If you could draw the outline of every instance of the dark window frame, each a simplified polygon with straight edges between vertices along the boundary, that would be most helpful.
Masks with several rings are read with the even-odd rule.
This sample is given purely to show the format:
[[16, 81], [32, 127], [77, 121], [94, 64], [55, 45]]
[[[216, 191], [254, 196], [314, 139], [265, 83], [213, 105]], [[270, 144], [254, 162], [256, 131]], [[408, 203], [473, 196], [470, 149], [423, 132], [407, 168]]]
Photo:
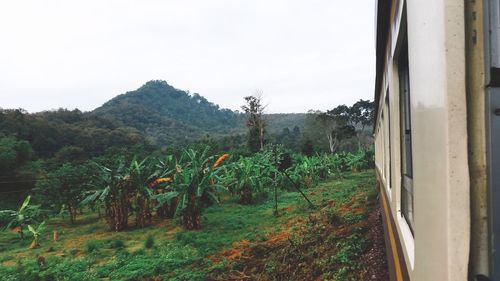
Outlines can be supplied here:
[[410, 101], [411, 93], [409, 69], [408, 49], [407, 36], [405, 31], [397, 63], [398, 67], [400, 110], [400, 133], [401, 171], [401, 213], [407, 222], [413, 234], [414, 220], [414, 200], [413, 177], [413, 165], [412, 142], [412, 132], [411, 109], [411, 105]]
[[488, 173], [488, 180], [489, 220], [490, 276], [491, 280], [500, 280], [500, 172], [500, 132], [500, 30], [500, 2], [496, 0], [485, 1], [485, 28], [484, 32], [485, 40], [486, 91], [487, 141]]
[[387, 185], [388, 185], [391, 190], [392, 188], [391, 180], [392, 178], [392, 164], [391, 166], [392, 160], [392, 144], [391, 137], [392, 139], [391, 128], [391, 124], [390, 119], [391, 121], [391, 116], [389, 96], [389, 89], [387, 89], [386, 94], [385, 102], [385, 106], [387, 113], [387, 135], [388, 141], [387, 139], [388, 155], [388, 160], [389, 158], [388, 165], [388, 172]]

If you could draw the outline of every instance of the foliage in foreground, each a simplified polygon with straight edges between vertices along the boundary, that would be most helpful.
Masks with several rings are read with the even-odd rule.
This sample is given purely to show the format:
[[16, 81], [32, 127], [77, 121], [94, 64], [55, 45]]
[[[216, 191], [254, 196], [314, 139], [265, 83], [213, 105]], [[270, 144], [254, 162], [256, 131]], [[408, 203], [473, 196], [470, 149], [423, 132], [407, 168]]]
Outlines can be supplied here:
[[12, 229], [16, 231], [20, 236], [21, 239], [24, 239], [25, 233], [28, 228], [31, 233], [40, 233], [38, 232], [30, 230], [33, 229], [32, 225], [38, 225], [43, 224], [42, 221], [45, 217], [44, 211], [38, 205], [34, 205], [30, 204], [31, 196], [27, 196], [24, 201], [18, 210], [4, 210], [0, 211], [0, 219], [5, 225], [2, 230]]
[[[110, 229], [116, 231], [128, 229], [127, 236], [116, 237], [108, 242], [100, 240], [90, 240], [78, 248], [68, 249], [54, 241], [49, 248], [43, 246], [51, 243], [42, 234], [45, 224], [29, 226], [35, 245], [42, 241], [42, 248], [33, 251], [30, 259], [8, 267], [0, 266], [0, 276], [15, 276], [16, 280], [97, 280], [103, 278], [114, 280], [136, 280], [157, 276], [167, 280], [205, 280], [207, 275], [222, 269], [227, 270], [225, 263], [216, 263], [207, 257], [225, 247], [230, 247], [235, 241], [267, 241], [266, 231], [275, 230], [288, 219], [309, 214], [314, 211], [306, 208], [303, 199], [288, 186], [302, 187], [317, 202], [331, 195], [325, 189], [315, 194], [315, 187], [332, 175], [342, 180], [348, 170], [356, 172], [373, 167], [373, 152], [369, 150], [355, 154], [347, 153], [309, 157], [298, 155], [289, 155], [281, 148], [272, 146], [252, 156], [233, 159], [227, 155], [210, 155], [208, 148], [201, 150], [187, 149], [179, 159], [169, 156], [163, 159], [147, 158], [141, 161], [134, 159], [130, 161], [119, 160], [114, 163], [94, 164], [99, 172], [85, 184], [83, 176], [79, 178], [78, 185], [86, 195], [82, 203], [95, 210], [104, 209], [104, 218]], [[179, 230], [172, 236], [167, 236], [162, 230], [154, 236], [149, 236], [149, 231], [155, 231], [156, 227], [149, 227], [153, 222], [154, 214], [160, 221], [171, 217], [165, 216], [165, 212], [180, 216], [185, 230]], [[31, 217], [18, 215], [29, 210], [37, 210], [36, 206], [29, 205], [29, 198], [27, 203], [17, 211], [4, 211], [13, 221], [8, 227], [21, 225], [27, 227], [32, 221], [17, 220]], [[334, 262], [346, 261], [352, 257], [358, 258], [359, 254], [350, 255], [352, 249], [362, 253], [363, 247], [352, 248], [349, 243], [343, 255], [341, 246], [335, 247], [339, 256]], [[338, 189], [330, 196], [339, 196], [338, 203], [351, 195], [357, 185], [351, 181], [352, 189]], [[139, 249], [128, 246], [130, 234], [143, 230], [139, 243]], [[357, 213], [342, 218], [347, 223], [355, 223], [362, 219]], [[71, 238], [77, 240], [94, 235], [94, 228], [89, 227], [87, 232]], [[129, 229], [129, 217], [135, 218], [136, 228]], [[61, 181], [58, 187], [63, 192], [66, 185]], [[219, 201], [224, 198], [224, 204], [211, 205]], [[203, 224], [203, 230], [194, 232], [186, 230], [200, 229]], [[63, 166], [69, 173], [76, 170]], [[274, 191], [274, 198], [268, 198], [268, 194]], [[323, 267], [329, 270], [337, 270], [337, 267]], [[58, 250], [58, 255], [45, 255]], [[279, 210], [279, 205], [289, 207]], [[295, 210], [288, 214], [287, 208]], [[357, 270], [353, 265], [348, 270]], [[86, 191], [93, 185], [94, 190]], [[59, 193], [53, 191], [54, 198]], [[326, 202], [320, 201], [323, 207]]]
[[[154, 211], [159, 219], [169, 219], [181, 214], [184, 227], [188, 229], [201, 229], [201, 213], [203, 208], [217, 202], [224, 191], [230, 190], [233, 195], [238, 195], [242, 204], [254, 204], [256, 199], [266, 198], [269, 193], [274, 191], [276, 201], [278, 189], [286, 189], [290, 186], [297, 188], [311, 188], [331, 175], [350, 170], [357, 172], [373, 167], [373, 150], [360, 150], [357, 154], [345, 153], [310, 157], [299, 155], [290, 156], [279, 146], [270, 146], [264, 150], [249, 157], [242, 157], [230, 163], [228, 153], [221, 156], [210, 155], [208, 146], [201, 150], [186, 149], [178, 161], [171, 155], [162, 160], [147, 158], [139, 162], [135, 157], [130, 163], [120, 159], [114, 163], [75, 166], [71, 164], [65, 164], [49, 175], [47, 180], [40, 183], [37, 196], [57, 213], [59, 210], [68, 212], [72, 223], [75, 222], [77, 211], [83, 206], [88, 206], [94, 210], [104, 209], [104, 218], [112, 231], [121, 231], [127, 229], [130, 215], [135, 215], [135, 225], [142, 228], [151, 225]], [[19, 209], [31, 216], [17, 215], [16, 211], [3, 210], [4, 216], [11, 216], [8, 228], [18, 227], [22, 230], [28, 223], [22, 221], [34, 216], [33, 212], [39, 210], [34, 206]], [[92, 170], [97, 171], [89, 178]], [[21, 238], [24, 232], [20, 231]], [[94, 190], [89, 190], [92, 185]]]
[[[49, 247], [49, 242], [43, 243], [43, 248], [12, 266], [0, 266], [0, 276], [5, 276], [5, 280], [97, 280], [101, 279], [120, 280], [150, 280], [155, 276], [161, 280], [207, 280], [215, 276], [231, 276], [236, 272], [250, 273], [242, 269], [260, 268], [255, 274], [262, 272], [268, 276], [277, 276], [284, 273], [291, 263], [293, 269], [304, 274], [311, 274], [311, 270], [329, 280], [355, 280], [363, 266], [361, 256], [369, 245], [364, 236], [364, 223], [368, 209], [359, 210], [367, 206], [363, 200], [373, 201], [375, 192], [372, 172], [356, 174], [343, 173], [342, 178], [308, 190], [308, 194], [319, 209], [315, 210], [307, 209], [305, 203], [296, 192], [285, 192], [280, 195], [280, 216], [276, 217], [271, 213], [274, 203], [272, 198], [254, 206], [239, 205], [234, 200], [206, 208], [203, 219], [205, 223], [202, 231], [187, 231], [180, 229], [172, 236], [166, 236], [165, 229], [148, 228], [130, 230], [124, 236], [120, 233], [108, 233], [107, 237], [90, 240], [79, 249], [64, 249], [56, 243]], [[93, 229], [82, 225], [75, 229], [79, 230], [66, 240], [92, 237]], [[253, 257], [249, 260], [233, 258], [229, 255], [240, 250], [246, 253], [263, 253], [258, 257]], [[48, 252], [54, 246], [58, 254], [62, 251], [66, 257], [53, 256]], [[45, 256], [45, 263], [40, 267], [36, 255]], [[155, 237], [153, 245], [146, 238], [148, 233]], [[238, 249], [235, 245], [245, 245], [241, 241], [248, 241], [244, 249]], [[283, 240], [278, 239], [284, 233], [288, 234]], [[121, 242], [119, 237], [127, 238], [126, 243]], [[293, 280], [305, 280], [298, 277]], [[170, 225], [167, 231], [174, 227]]]

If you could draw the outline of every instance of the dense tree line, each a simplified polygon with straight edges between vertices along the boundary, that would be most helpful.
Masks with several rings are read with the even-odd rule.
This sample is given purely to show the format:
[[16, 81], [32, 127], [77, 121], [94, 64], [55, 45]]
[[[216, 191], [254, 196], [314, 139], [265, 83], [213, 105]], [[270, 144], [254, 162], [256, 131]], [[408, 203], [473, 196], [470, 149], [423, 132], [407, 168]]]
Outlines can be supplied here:
[[303, 153], [309, 155], [315, 152], [328, 152], [333, 153], [341, 151], [356, 151], [366, 147], [373, 143], [371, 136], [371, 127], [374, 121], [374, 103], [367, 100], [360, 100], [351, 106], [341, 105], [325, 112], [317, 111], [309, 111], [305, 119], [305, 123], [300, 142], [300, 148]]
[[45, 158], [51, 157], [66, 146], [70, 146], [77, 147], [83, 150], [84, 154], [90, 157], [102, 154], [110, 147], [116, 147], [131, 146], [145, 143], [144, 139], [138, 131], [113, 120], [102, 118], [92, 114], [82, 112], [78, 110], [71, 110], [62, 109], [31, 114], [21, 109], [0, 109], [0, 136], [7, 136], [14, 137], [19, 140], [27, 141], [31, 146], [36, 157]]
[[150, 149], [146, 141], [137, 130], [124, 126], [118, 122], [110, 120], [76, 110], [71, 110], [62, 109], [31, 114], [21, 109], [0, 109], [0, 193], [3, 201], [18, 200], [46, 175], [66, 163], [74, 163], [78, 164], [95, 157], [120, 153], [131, 153]]

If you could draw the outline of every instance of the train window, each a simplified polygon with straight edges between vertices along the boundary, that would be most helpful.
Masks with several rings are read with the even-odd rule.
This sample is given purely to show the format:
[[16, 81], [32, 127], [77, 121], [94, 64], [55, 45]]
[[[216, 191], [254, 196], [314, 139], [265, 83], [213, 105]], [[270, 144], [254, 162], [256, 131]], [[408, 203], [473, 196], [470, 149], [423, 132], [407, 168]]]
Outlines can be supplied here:
[[496, 68], [496, 69], [500, 68], [500, 5], [499, 1], [489, 1], [490, 19], [489, 27], [490, 43], [490, 64], [491, 68]]
[[488, 122], [488, 138], [489, 184], [490, 244], [490, 275], [491, 280], [500, 280], [500, 183], [500, 88], [500, 2], [497, 0], [491, 0], [486, 2], [489, 13], [489, 23], [487, 35], [489, 35], [489, 44], [487, 44], [487, 50], [489, 54], [489, 59], [486, 72], [489, 77], [487, 84], [488, 102], [487, 110]]
[[387, 90], [386, 93], [384, 112], [386, 112], [387, 116], [386, 121], [384, 125], [387, 130], [386, 136], [385, 147], [386, 153], [385, 151], [386, 163], [386, 183], [389, 188], [391, 188], [391, 180], [392, 176], [391, 165], [391, 132], [390, 123], [391, 117], [389, 105], [389, 90]]
[[380, 120], [381, 128], [381, 136], [380, 134], [381, 139], [381, 143], [382, 159], [381, 158], [382, 164], [381, 171], [382, 169], [382, 175], [385, 181], [387, 181], [386, 166], [386, 156], [385, 137], [385, 128], [384, 126], [385, 122], [385, 118], [383, 108]]
[[411, 118], [410, 95], [409, 63], [408, 58], [408, 48], [407, 39], [405, 39], [401, 47], [401, 50], [398, 61], [398, 68], [400, 91], [399, 96], [400, 96], [401, 144], [401, 173], [402, 177], [401, 186], [401, 210], [402, 214], [408, 223], [413, 232], [413, 181], [412, 148], [412, 135]]
[[489, 10], [489, 16], [488, 31], [486, 37], [489, 41], [486, 49], [488, 56], [486, 61], [487, 63], [487, 73], [486, 71], [487, 85], [495, 87], [500, 87], [500, 2], [497, 0], [491, 0], [486, 2], [487, 9]]
[[499, 205], [500, 199], [500, 119], [500, 88], [488, 88], [489, 98], [488, 115], [489, 141], [489, 182], [490, 212], [491, 216], [490, 221], [491, 253], [491, 268], [492, 280], [500, 280], [500, 207]]

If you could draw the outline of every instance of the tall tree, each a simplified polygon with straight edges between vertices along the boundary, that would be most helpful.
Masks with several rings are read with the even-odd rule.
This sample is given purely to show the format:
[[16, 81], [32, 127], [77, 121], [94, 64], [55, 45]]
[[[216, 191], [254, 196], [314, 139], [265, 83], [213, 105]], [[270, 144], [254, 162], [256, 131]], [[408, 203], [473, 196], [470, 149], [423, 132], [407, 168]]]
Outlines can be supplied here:
[[331, 153], [335, 152], [339, 144], [339, 140], [335, 136], [334, 132], [337, 125], [332, 115], [331, 115], [327, 113], [319, 113], [316, 118], [324, 132], [328, 141], [329, 147]]
[[264, 145], [264, 139], [266, 123], [263, 117], [265, 107], [262, 103], [262, 91], [257, 91], [254, 96], [250, 96], [244, 97], [246, 104], [241, 107], [248, 116], [247, 125], [249, 129], [248, 144], [251, 150], [255, 152], [263, 149]]
[[22, 140], [18, 140], [13, 137], [0, 137], [0, 174], [5, 174], [9, 173], [25, 163], [31, 158], [32, 154], [32, 149], [30, 145], [27, 141]]
[[374, 121], [374, 101], [364, 100], [360, 99], [359, 101], [354, 104], [350, 109], [351, 122], [352, 122], [354, 126], [358, 127], [359, 129], [356, 134], [358, 141], [358, 148], [361, 148], [361, 136], [366, 128], [372, 125]]
[[351, 112], [351, 108], [345, 105], [340, 105], [335, 108], [326, 112], [310, 112], [315, 114], [314, 122], [314, 126], [325, 136], [328, 142], [328, 147], [331, 153], [336, 152], [341, 144], [346, 140], [356, 135], [356, 131]]
[[89, 163], [78, 165], [66, 163], [54, 171], [47, 174], [45, 178], [37, 182], [36, 187], [36, 193], [44, 203], [57, 210], [68, 213], [71, 224], [74, 224], [76, 219], [78, 205], [82, 199], [82, 195], [89, 187], [89, 178], [91, 178], [92, 172], [92, 168]]
[[356, 135], [356, 131], [353, 120], [351, 112], [352, 112], [351, 108], [345, 105], [340, 105], [335, 108], [326, 112], [325, 114], [321, 114], [320, 117], [324, 119], [326, 118], [332, 121], [334, 125], [330, 133], [329, 139], [330, 143], [330, 148], [332, 153], [336, 151], [342, 140], [350, 138]]
[[329, 145], [327, 138], [330, 130], [326, 129], [328, 128], [327, 123], [323, 123], [318, 117], [322, 112], [318, 111], [309, 110], [305, 118], [304, 127], [301, 133], [300, 142], [299, 141], [300, 150], [304, 151], [304, 145], [307, 144], [307, 151], [313, 151], [310, 153], [319, 152], [326, 152], [331, 151]]
[[360, 100], [350, 107], [345, 105], [340, 105], [326, 113], [336, 124], [336, 129], [334, 132], [338, 138], [347, 138], [356, 136], [359, 150], [361, 147], [361, 137], [366, 127], [373, 124], [374, 113], [373, 108], [374, 103], [368, 100]]

